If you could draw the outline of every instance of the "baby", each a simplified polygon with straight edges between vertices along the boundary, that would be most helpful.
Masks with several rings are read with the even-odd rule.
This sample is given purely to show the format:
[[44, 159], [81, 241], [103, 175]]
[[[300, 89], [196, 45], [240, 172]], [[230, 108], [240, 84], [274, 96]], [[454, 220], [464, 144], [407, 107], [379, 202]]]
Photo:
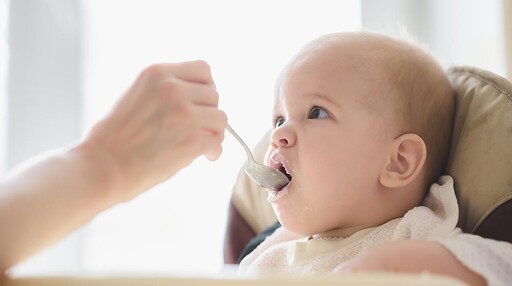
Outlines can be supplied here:
[[[500, 281], [485, 269], [470, 266], [449, 245], [461, 245], [457, 238], [466, 236], [457, 229], [458, 211], [451, 177], [444, 176], [434, 184], [443, 173], [449, 150], [455, 103], [452, 88], [442, 68], [433, 57], [414, 45], [384, 36], [370, 33], [338, 33], [323, 36], [306, 45], [285, 68], [277, 82], [275, 96], [273, 130], [267, 156], [268, 165], [285, 173], [292, 180], [284, 189], [269, 194], [269, 200], [282, 227], [242, 260], [239, 272], [245, 274], [258, 274], [273, 271], [298, 274], [340, 272], [344, 270], [392, 270], [408, 272], [418, 272], [425, 270], [458, 278], [472, 285], [485, 285], [486, 281]], [[495, 240], [489, 248], [501, 252]], [[406, 254], [411, 254], [416, 264], [410, 262]]]

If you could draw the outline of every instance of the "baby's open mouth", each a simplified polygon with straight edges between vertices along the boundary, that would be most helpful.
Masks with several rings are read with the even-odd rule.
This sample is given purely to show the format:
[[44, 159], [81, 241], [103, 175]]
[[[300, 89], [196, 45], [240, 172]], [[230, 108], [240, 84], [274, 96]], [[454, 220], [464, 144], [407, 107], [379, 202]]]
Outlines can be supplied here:
[[[275, 150], [273, 154], [270, 156], [269, 165], [271, 167], [276, 170], [277, 170], [285, 175], [291, 183], [293, 177], [288, 170], [289, 165], [287, 160], [286, 159], [283, 155], [283, 154], [276, 150]], [[285, 187], [287, 186], [283, 186], [283, 188]]]
[[285, 167], [282, 163], [281, 161], [279, 168], [278, 167], [278, 171], [279, 171], [285, 175], [289, 180], [290, 181], [292, 180], [292, 176], [288, 173]]

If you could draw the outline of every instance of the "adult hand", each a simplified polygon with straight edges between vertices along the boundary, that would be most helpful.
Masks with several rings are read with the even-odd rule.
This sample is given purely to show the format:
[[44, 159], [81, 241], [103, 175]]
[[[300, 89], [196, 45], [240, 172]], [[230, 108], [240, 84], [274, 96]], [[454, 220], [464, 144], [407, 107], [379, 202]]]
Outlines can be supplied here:
[[224, 132], [227, 122], [226, 115], [217, 108], [219, 98], [208, 65], [202, 61], [154, 65], [143, 71], [132, 86], [120, 100], [107, 117], [93, 128], [79, 148], [94, 152], [103, 153], [110, 161], [102, 163], [111, 166], [116, 170], [121, 200], [127, 200], [154, 185], [170, 177], [202, 154], [211, 160], [217, 159], [222, 151], [221, 143], [224, 137]]
[[27, 162], [13, 171], [0, 182], [0, 258], [0, 274], [22, 260], [74, 230], [88, 221], [98, 213], [120, 202], [128, 200], [171, 176], [202, 154], [214, 161], [221, 153], [221, 144], [227, 121], [225, 114], [217, 108], [218, 96], [207, 64], [200, 61], [183, 63], [154, 65], [145, 70], [107, 116], [93, 127], [83, 140], [72, 148], [59, 150], [50, 154], [44, 154]]

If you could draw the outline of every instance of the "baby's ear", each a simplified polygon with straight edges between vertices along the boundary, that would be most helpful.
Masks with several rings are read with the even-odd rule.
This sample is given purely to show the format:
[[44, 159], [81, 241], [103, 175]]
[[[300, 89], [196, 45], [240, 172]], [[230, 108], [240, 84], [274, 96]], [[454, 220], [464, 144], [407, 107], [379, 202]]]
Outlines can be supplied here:
[[379, 177], [379, 181], [384, 187], [391, 188], [403, 187], [416, 179], [420, 174], [425, 162], [427, 154], [426, 146], [422, 138], [416, 134], [408, 133], [401, 136], [394, 140], [390, 150], [388, 160]]

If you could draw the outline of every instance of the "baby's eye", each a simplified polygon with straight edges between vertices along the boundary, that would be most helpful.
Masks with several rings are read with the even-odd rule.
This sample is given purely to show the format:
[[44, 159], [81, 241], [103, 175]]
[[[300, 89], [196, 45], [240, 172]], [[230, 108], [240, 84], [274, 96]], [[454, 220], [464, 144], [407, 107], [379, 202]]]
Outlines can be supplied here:
[[273, 123], [274, 128], [276, 128], [280, 126], [284, 123], [285, 119], [282, 117], [276, 117], [274, 120], [274, 125]]
[[318, 107], [313, 107], [310, 112], [308, 118], [311, 119], [325, 118], [329, 117], [329, 113], [322, 108]]

